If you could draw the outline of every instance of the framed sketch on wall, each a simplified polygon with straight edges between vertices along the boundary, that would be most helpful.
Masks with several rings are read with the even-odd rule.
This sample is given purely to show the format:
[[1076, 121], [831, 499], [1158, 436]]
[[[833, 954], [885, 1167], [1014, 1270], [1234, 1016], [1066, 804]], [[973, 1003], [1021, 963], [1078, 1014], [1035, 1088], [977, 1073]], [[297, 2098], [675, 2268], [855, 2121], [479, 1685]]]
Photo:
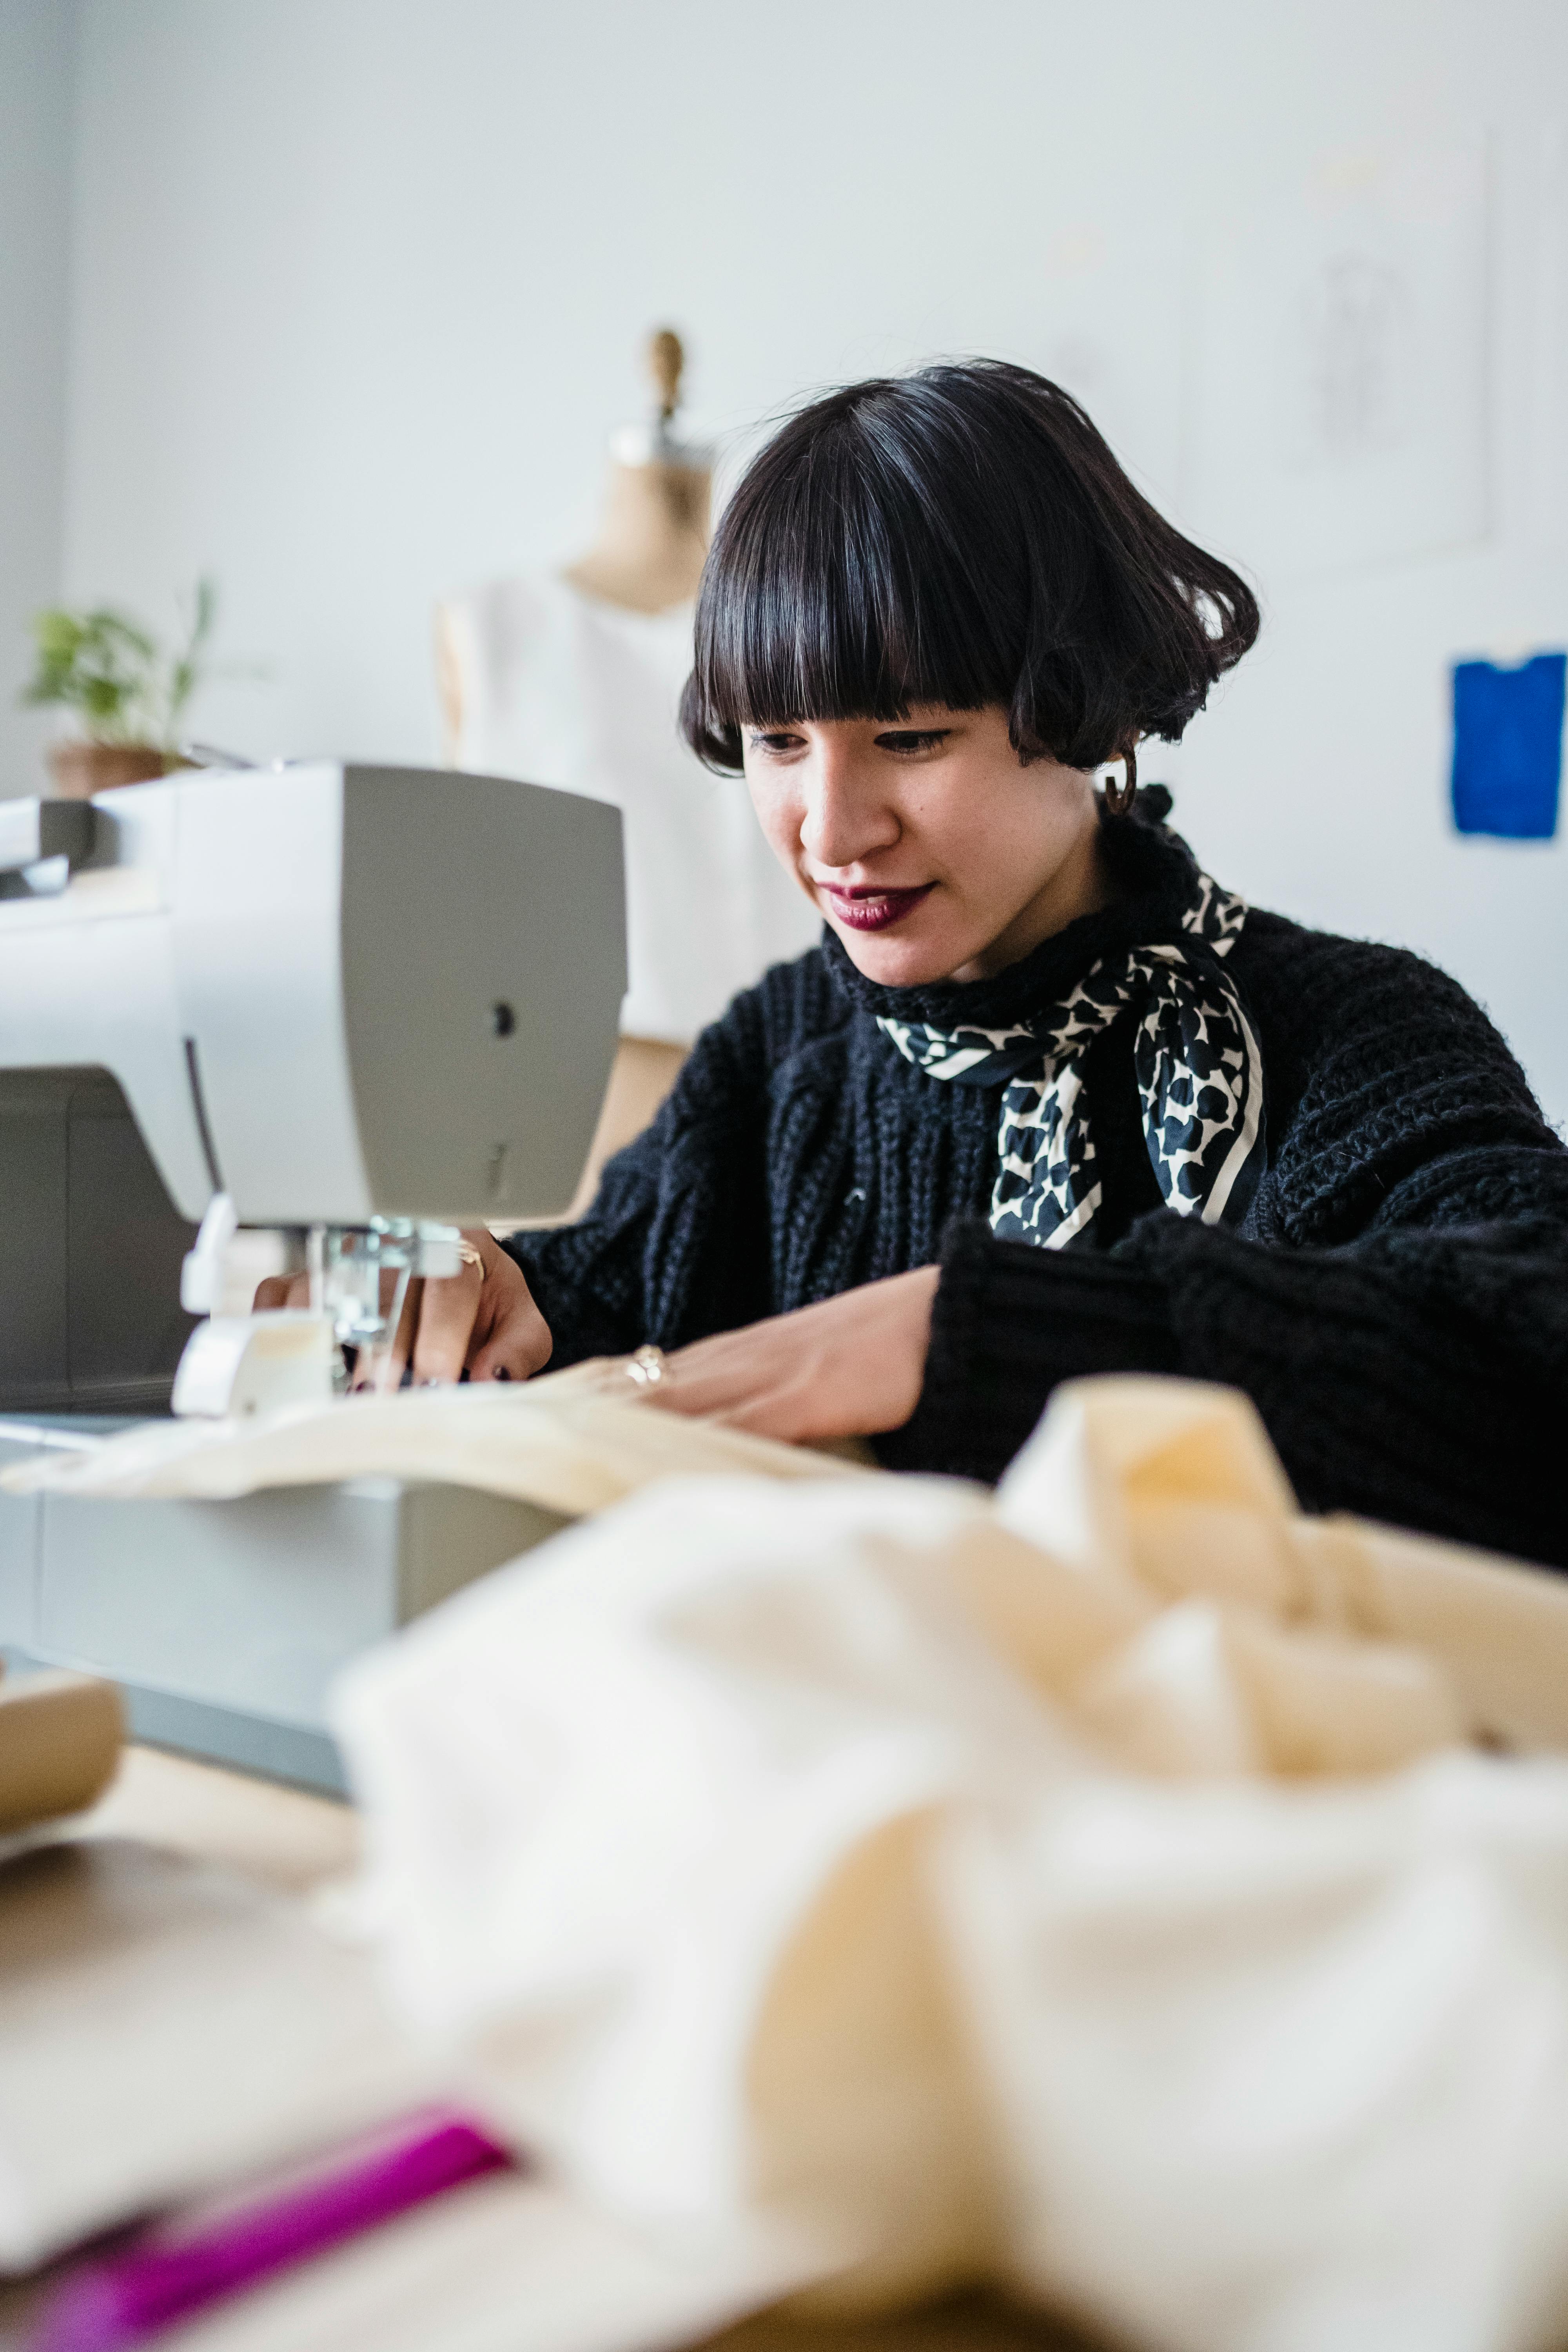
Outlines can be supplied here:
[[1027, 366], [1063, 386], [1080, 402], [1118, 457], [1158, 504], [1175, 506], [1180, 494], [1188, 250], [1179, 218], [1162, 225], [1109, 219], [1074, 205], [1043, 221], [1029, 267], [1012, 274], [1001, 292], [993, 282], [922, 284], [920, 298], [902, 306], [885, 299], [878, 324], [843, 340], [821, 373], [836, 382], [894, 373], [948, 357], [979, 354]]
[[1078, 397], [1121, 460], [1157, 501], [1173, 503], [1181, 491], [1184, 274], [1183, 246], [1174, 226], [1164, 233], [1117, 234], [1088, 222], [1064, 226], [1046, 241], [1041, 274], [1030, 289], [1034, 313], [1022, 358]]
[[1265, 579], [1343, 569], [1475, 542], [1489, 529], [1487, 370], [1488, 172], [1485, 147], [1479, 142], [1414, 152], [1365, 150], [1324, 158], [1304, 186], [1255, 212], [1232, 239], [1207, 251], [1202, 271], [1186, 508], [1204, 531], [1245, 555]]
[[1542, 135], [1539, 157], [1539, 199], [1535, 206], [1537, 243], [1531, 326], [1531, 398], [1528, 525], [1532, 543], [1552, 550], [1568, 549], [1568, 123], [1557, 122]]

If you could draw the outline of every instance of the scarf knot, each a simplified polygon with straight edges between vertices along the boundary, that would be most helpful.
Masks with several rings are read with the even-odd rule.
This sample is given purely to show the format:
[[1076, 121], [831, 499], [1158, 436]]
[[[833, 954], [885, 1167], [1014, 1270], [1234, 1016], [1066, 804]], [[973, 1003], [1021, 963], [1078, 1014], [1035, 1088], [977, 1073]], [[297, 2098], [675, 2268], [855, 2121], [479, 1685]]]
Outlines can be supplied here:
[[878, 1015], [879, 1025], [904, 1057], [937, 1081], [1004, 1086], [990, 1223], [997, 1235], [1050, 1248], [1068, 1247], [1088, 1234], [1100, 1204], [1101, 1188], [1082, 1088], [1081, 1059], [1089, 1045], [1126, 1013], [1135, 1019], [1133, 1063], [1149, 1157], [1164, 1202], [1174, 1213], [1210, 1223], [1240, 1222], [1266, 1164], [1262, 1061], [1256, 1037], [1224, 961], [1247, 920], [1247, 904], [1198, 873], [1172, 941], [1138, 946], [1099, 961], [1059, 1003], [1013, 1025], [996, 1029], [961, 1024], [949, 1031]]

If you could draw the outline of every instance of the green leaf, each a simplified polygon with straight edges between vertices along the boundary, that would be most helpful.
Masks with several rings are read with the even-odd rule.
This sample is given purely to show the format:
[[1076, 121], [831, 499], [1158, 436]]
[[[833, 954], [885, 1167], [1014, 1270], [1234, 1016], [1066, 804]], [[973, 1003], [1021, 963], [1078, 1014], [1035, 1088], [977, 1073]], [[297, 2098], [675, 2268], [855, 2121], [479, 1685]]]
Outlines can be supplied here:
[[75, 615], [56, 607], [36, 614], [33, 625], [36, 641], [42, 657], [50, 662], [68, 663], [73, 658], [84, 634], [83, 623]]
[[202, 656], [216, 626], [219, 598], [216, 579], [204, 573], [195, 584], [186, 644], [176, 656], [166, 656], [157, 639], [142, 623], [114, 605], [103, 604], [83, 611], [49, 607], [34, 615], [32, 633], [37, 652], [34, 670], [19, 698], [26, 704], [60, 706], [79, 711], [95, 739], [117, 741], [146, 740], [172, 750], [186, 705], [210, 671]]
[[193, 655], [205, 643], [215, 625], [217, 608], [217, 584], [211, 575], [203, 575], [196, 584], [195, 618], [189, 647]]

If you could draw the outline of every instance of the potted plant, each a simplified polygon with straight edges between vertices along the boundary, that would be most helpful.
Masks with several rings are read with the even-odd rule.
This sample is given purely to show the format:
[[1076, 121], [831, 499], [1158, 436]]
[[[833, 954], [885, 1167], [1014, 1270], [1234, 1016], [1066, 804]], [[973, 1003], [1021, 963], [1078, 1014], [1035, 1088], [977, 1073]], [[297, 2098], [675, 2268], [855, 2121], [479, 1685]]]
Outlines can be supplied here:
[[52, 607], [37, 614], [33, 626], [37, 651], [36, 669], [21, 698], [26, 704], [61, 707], [79, 715], [85, 735], [59, 739], [48, 747], [47, 756], [57, 791], [61, 796], [86, 797], [111, 787], [155, 778], [182, 764], [177, 747], [181, 717], [205, 673], [203, 656], [216, 616], [216, 585], [205, 577], [197, 584], [190, 629], [182, 652], [167, 656], [148, 628], [107, 604], [84, 612]]

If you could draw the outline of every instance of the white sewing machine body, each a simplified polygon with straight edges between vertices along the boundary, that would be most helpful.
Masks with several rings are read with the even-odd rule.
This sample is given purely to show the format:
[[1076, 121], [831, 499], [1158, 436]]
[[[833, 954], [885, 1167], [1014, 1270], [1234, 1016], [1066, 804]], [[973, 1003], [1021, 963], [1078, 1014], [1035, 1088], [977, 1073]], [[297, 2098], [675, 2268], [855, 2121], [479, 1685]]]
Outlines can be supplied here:
[[176, 1208], [195, 1221], [216, 1190], [228, 1192], [242, 1224], [361, 1226], [378, 1214], [464, 1221], [554, 1214], [570, 1202], [604, 1094], [625, 978], [619, 815], [599, 803], [514, 782], [443, 772], [322, 764], [173, 778], [110, 792], [90, 803], [11, 803], [90, 816], [61, 888], [30, 866], [25, 892], [0, 898], [0, 1072], [100, 1067], [117, 1079]]
[[[502, 779], [324, 762], [274, 770], [180, 775], [76, 803], [0, 803], [0, 1158], [10, 1199], [0, 1224], [0, 1412], [27, 1416], [0, 1434], [0, 1454], [70, 1438], [73, 1415], [163, 1408], [193, 1319], [179, 1309], [180, 1266], [210, 1201], [226, 1192], [246, 1225], [353, 1232], [391, 1219], [468, 1223], [556, 1214], [569, 1203], [589, 1149], [614, 1055], [626, 973], [619, 814], [598, 802]], [[486, 1496], [382, 1482], [216, 1504], [68, 1507], [20, 1496], [0, 1504], [0, 1646], [107, 1674], [128, 1685], [132, 1722], [147, 1735], [328, 1784], [334, 1776], [319, 1701], [335, 1664], [436, 1598], [537, 1539], [554, 1521]]]

